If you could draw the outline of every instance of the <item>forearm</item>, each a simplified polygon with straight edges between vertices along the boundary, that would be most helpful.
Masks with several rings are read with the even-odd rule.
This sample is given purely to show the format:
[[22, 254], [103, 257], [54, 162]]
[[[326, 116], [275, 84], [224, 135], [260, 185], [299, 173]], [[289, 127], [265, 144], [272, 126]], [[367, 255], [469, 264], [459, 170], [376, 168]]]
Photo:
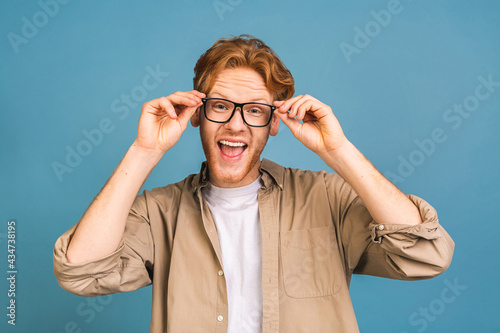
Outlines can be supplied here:
[[418, 209], [398, 188], [385, 178], [361, 152], [348, 141], [344, 145], [322, 157], [324, 161], [344, 179], [354, 190], [359, 196], [376, 222], [382, 224], [404, 224], [415, 225], [422, 222]]
[[146, 150], [137, 146], [134, 142], [108, 181], [94, 200], [80, 221], [68, 247], [66, 256], [69, 263], [78, 263], [93, 260], [104, 257], [117, 249], [123, 236], [126, 222], [130, 209], [138, 192], [150, 173], [159, 161], [163, 153], [155, 150]]

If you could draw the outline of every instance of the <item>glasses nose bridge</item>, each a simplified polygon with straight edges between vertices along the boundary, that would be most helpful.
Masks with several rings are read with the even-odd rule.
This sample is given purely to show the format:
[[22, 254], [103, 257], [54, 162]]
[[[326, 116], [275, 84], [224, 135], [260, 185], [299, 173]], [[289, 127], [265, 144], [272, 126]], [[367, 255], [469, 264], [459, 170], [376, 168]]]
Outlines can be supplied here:
[[238, 103], [230, 101], [233, 105], [234, 106], [231, 114], [229, 118], [226, 122], [226, 124], [230, 123], [233, 119], [236, 113], [238, 108], [240, 109], [241, 120], [245, 126], [246, 125], [247, 125], [246, 121], [244, 118], [243, 106], [248, 103]]
[[233, 118], [234, 116], [237, 112], [238, 107], [240, 110], [241, 117], [243, 122], [246, 124], [246, 122], [244, 118], [244, 114], [243, 109], [245, 104], [249, 104], [247, 103], [242, 103], [230, 102], [234, 105], [232, 113], [228, 121], [229, 123]]

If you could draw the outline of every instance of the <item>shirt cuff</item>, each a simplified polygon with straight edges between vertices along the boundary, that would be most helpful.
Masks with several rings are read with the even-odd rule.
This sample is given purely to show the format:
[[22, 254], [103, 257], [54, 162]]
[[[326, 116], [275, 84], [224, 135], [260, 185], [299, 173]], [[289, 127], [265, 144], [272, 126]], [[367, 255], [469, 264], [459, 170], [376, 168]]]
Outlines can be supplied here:
[[101, 278], [108, 275], [111, 272], [116, 269], [119, 262], [120, 256], [124, 248], [124, 240], [122, 239], [117, 249], [108, 255], [98, 259], [90, 261], [78, 263], [68, 263], [66, 255], [68, 246], [78, 225], [75, 225], [59, 237], [56, 241], [53, 254], [54, 270], [54, 274], [59, 281], [74, 281], [89, 278]]
[[394, 234], [402, 234], [412, 238], [421, 238], [431, 240], [441, 237], [442, 235], [439, 225], [437, 213], [433, 207], [424, 200], [414, 195], [408, 194], [407, 196], [415, 205], [418, 209], [423, 223], [417, 225], [399, 224], [380, 224], [372, 220], [369, 225], [371, 231], [372, 241], [376, 243], [381, 243], [384, 236]]

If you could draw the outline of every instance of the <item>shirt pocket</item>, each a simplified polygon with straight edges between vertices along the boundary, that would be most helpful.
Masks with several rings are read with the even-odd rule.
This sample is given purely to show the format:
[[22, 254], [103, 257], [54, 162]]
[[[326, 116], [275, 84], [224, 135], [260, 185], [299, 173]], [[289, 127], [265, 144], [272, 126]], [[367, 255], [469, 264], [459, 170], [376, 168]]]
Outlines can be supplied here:
[[295, 298], [308, 298], [334, 295], [340, 290], [341, 286], [342, 269], [335, 236], [334, 231], [332, 226], [281, 232], [280, 237], [280, 245], [282, 268], [282, 273], [285, 293], [290, 297]]

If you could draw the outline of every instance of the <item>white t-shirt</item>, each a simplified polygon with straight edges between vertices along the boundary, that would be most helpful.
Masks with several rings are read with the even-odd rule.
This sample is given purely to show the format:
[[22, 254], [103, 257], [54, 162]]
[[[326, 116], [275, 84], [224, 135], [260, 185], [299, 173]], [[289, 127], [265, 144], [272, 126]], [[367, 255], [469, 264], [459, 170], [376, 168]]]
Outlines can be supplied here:
[[220, 188], [209, 183], [206, 187], [202, 188], [202, 192], [205, 197], [213, 217], [216, 227], [220, 245], [228, 296], [228, 333], [262, 332], [262, 241], [257, 194], [262, 184], [260, 177], [250, 185], [237, 188]]

